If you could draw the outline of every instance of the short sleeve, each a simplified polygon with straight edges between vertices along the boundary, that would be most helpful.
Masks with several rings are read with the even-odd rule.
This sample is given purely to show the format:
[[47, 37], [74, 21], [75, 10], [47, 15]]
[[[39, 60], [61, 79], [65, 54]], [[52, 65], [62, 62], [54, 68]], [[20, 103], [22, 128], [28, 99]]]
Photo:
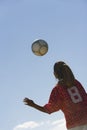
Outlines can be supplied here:
[[50, 114], [59, 110], [60, 110], [61, 105], [61, 101], [60, 96], [58, 90], [58, 88], [56, 86], [52, 91], [50, 95], [50, 97], [48, 102], [45, 106], [44, 104], [44, 110], [45, 108], [46, 112]]

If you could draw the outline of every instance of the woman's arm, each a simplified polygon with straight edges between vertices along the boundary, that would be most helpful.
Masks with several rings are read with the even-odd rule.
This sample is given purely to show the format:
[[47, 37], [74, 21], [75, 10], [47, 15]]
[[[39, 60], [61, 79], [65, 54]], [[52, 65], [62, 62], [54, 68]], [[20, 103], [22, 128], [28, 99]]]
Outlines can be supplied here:
[[26, 103], [24, 104], [32, 107], [42, 112], [47, 113], [43, 106], [41, 106], [39, 105], [34, 103], [33, 100], [27, 99], [29, 98], [24, 98], [23, 102]]

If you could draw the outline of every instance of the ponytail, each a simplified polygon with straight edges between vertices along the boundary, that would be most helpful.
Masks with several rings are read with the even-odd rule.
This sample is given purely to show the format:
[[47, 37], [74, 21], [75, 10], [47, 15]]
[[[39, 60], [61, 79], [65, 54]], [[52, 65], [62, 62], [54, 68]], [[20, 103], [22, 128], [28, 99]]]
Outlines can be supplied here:
[[75, 79], [73, 74], [70, 68], [65, 64], [65, 66], [64, 64], [62, 70], [63, 78], [64, 82], [67, 87], [72, 87], [74, 85], [74, 81]]

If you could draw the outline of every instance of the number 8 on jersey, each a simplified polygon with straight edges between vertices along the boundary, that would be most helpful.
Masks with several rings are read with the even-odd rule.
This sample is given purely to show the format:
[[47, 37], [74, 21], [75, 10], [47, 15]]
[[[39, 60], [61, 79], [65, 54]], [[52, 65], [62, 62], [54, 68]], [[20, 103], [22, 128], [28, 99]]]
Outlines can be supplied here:
[[70, 96], [73, 103], [78, 103], [82, 101], [82, 98], [77, 88], [78, 87], [72, 86], [74, 87], [68, 88], [68, 92]]

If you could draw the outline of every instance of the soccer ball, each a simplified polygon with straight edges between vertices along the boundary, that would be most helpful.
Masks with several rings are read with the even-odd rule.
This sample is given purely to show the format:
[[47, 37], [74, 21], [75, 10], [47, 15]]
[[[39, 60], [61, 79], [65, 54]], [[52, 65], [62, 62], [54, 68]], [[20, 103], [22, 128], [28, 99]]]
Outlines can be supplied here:
[[35, 55], [39, 56], [42, 56], [46, 54], [48, 51], [48, 45], [46, 41], [44, 40], [40, 39], [35, 41], [32, 43], [31, 49], [32, 47], [32, 51]]

